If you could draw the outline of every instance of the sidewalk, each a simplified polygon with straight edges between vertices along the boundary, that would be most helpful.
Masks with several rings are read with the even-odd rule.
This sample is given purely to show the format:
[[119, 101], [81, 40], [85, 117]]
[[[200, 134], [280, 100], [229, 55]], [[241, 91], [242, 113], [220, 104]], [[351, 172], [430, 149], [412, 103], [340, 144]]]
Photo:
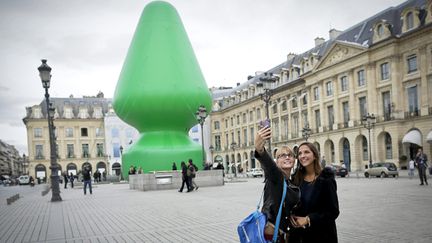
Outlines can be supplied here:
[[[0, 187], [0, 242], [155, 242], [238, 242], [236, 228], [239, 222], [254, 210], [264, 185], [262, 178], [240, 178], [246, 182], [240, 183], [227, 183], [223, 186], [201, 188], [197, 191], [180, 193], [176, 190], [156, 191], [142, 191], [130, 190], [128, 184], [97, 184], [92, 195], [83, 195], [82, 189], [61, 189], [62, 202], [50, 202], [51, 192], [45, 196], [41, 196], [42, 185], [38, 185], [33, 188], [28, 186]], [[367, 178], [351, 176], [350, 178], [337, 178], [339, 202], [341, 213], [337, 220], [339, 242], [357, 243], [370, 242], [432, 242], [432, 186], [419, 186], [418, 176], [411, 180], [405, 177], [395, 178]], [[21, 198], [10, 205], [6, 205], [6, 197], [19, 193]]]

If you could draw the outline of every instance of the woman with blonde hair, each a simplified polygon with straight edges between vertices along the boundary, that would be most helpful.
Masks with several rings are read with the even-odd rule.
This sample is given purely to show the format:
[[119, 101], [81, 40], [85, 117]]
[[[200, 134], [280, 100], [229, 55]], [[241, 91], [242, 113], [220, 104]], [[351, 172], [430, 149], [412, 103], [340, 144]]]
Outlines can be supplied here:
[[290, 179], [291, 171], [294, 166], [295, 160], [293, 152], [288, 146], [282, 146], [275, 152], [276, 162], [273, 159], [265, 149], [264, 146], [266, 142], [271, 136], [271, 130], [267, 126], [259, 130], [255, 138], [255, 157], [260, 163], [264, 171], [265, 178], [264, 197], [264, 202], [261, 210], [267, 217], [267, 224], [265, 228], [265, 238], [271, 241], [275, 230], [275, 223], [279, 209], [282, 197], [284, 182], [287, 182], [287, 191], [282, 210], [282, 216], [280, 222], [278, 242], [288, 242], [289, 224], [289, 213], [294, 206], [299, 200], [298, 188], [292, 186]]
[[337, 193], [337, 187], [334, 174], [330, 167], [322, 169], [319, 160], [319, 152], [313, 144], [308, 142], [303, 142], [298, 149], [298, 164], [293, 179], [294, 183], [300, 187], [301, 193], [300, 205], [294, 211], [290, 218], [291, 225], [294, 227], [290, 236], [290, 242], [299, 242], [306, 243], [319, 242], [334, 243], [338, 242], [336, 226], [335, 221], [339, 214], [338, 198]]

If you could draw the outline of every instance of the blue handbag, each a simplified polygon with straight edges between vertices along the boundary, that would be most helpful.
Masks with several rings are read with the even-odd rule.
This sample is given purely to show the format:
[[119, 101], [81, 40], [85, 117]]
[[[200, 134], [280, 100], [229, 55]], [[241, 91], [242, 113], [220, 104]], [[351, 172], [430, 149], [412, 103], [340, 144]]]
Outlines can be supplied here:
[[[265, 243], [269, 242], [264, 237], [264, 228], [267, 222], [267, 219], [266, 215], [259, 211], [264, 192], [264, 189], [257, 206], [257, 209], [243, 220], [240, 223], [237, 228], [238, 233], [239, 237], [241, 243]], [[275, 229], [272, 241], [270, 242], [276, 242], [278, 237], [279, 226], [282, 210], [282, 206], [285, 199], [287, 187], [285, 180], [284, 179], [283, 193], [278, 213], [275, 224]]]

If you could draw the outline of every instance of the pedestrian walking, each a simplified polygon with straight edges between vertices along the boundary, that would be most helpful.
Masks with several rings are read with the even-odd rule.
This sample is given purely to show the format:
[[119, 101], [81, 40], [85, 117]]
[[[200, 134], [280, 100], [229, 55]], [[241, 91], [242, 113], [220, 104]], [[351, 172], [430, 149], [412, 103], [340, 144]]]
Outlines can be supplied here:
[[193, 163], [192, 159], [189, 159], [188, 162], [189, 164], [188, 169], [190, 172], [189, 179], [190, 179], [189, 183], [192, 189], [198, 190], [199, 186], [196, 184], [194, 180], [196, 176], [196, 173], [198, 169], [198, 167], [194, 164]]
[[142, 174], [143, 172], [142, 168], [140, 165], [138, 168], [138, 174]]
[[418, 170], [420, 181], [421, 182], [420, 185], [424, 185], [424, 182], [427, 186], [428, 185], [426, 172], [427, 166], [428, 168], [427, 161], [427, 155], [423, 153], [423, 152], [422, 148], [418, 148], [417, 153], [415, 159], [416, 165]]
[[74, 180], [75, 178], [72, 172], [71, 171], [69, 178], [71, 184], [71, 188], [74, 188]]
[[190, 188], [189, 179], [187, 174], [188, 172], [188, 168], [185, 163], [184, 161], [181, 162], [182, 176], [182, 184], [180, 190], [179, 188], [179, 192], [182, 192], [185, 184], [186, 184], [187, 190], [187, 192], [193, 191]]
[[92, 194], [92, 188], [91, 173], [90, 169], [87, 167], [85, 167], [83, 171], [84, 190], [84, 195], [86, 195], [87, 187], [88, 185], [89, 189], [90, 194]]
[[336, 219], [339, 215], [339, 208], [335, 175], [332, 169], [328, 167], [322, 169], [319, 160], [320, 157], [317, 149], [311, 142], [303, 142], [298, 149], [298, 162], [296, 171], [293, 177], [295, 184], [300, 186], [301, 196], [300, 206], [296, 208], [290, 218], [293, 229], [290, 233], [290, 242], [312, 243], [316, 242], [337, 243], [338, 241], [336, 223]]
[[275, 152], [276, 162], [265, 149], [264, 145], [271, 136], [271, 128], [266, 127], [259, 130], [255, 138], [255, 157], [260, 163], [265, 173], [264, 202], [261, 210], [267, 217], [267, 223], [264, 229], [264, 235], [267, 241], [271, 241], [274, 235], [276, 220], [282, 198], [284, 182], [287, 184], [290, 190], [288, 190], [282, 207], [282, 214], [278, 231], [279, 233], [278, 242], [289, 242], [289, 219], [288, 217], [291, 210], [299, 200], [299, 187], [293, 187], [290, 179], [291, 171], [294, 166], [295, 160], [293, 152], [288, 146], [283, 146]]
[[173, 162], [172, 166], [172, 170], [175, 171], [177, 170], [177, 167], [175, 162]]
[[412, 179], [414, 175], [415, 165], [415, 163], [413, 159], [412, 158], [409, 162], [409, 178]]
[[63, 174], [64, 182], [64, 189], [67, 189], [68, 177], [66, 170]]
[[321, 167], [324, 168], [325, 168], [326, 164], [325, 156], [322, 156], [321, 163]]

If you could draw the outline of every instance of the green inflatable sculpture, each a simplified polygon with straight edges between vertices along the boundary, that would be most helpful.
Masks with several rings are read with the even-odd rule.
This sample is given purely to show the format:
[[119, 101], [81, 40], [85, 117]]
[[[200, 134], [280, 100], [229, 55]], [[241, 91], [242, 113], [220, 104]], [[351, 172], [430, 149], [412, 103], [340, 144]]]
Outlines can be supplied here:
[[197, 166], [202, 167], [203, 152], [200, 145], [189, 138], [188, 132], [197, 122], [195, 113], [202, 104], [207, 110], [211, 111], [211, 96], [187, 35], [180, 18], [174, 7], [168, 3], [160, 1], [156, 1], [148, 4], [144, 9], [138, 24], [118, 81], [114, 96], [113, 106], [118, 116], [124, 121], [137, 129], [140, 133], [140, 138], [130, 148], [123, 152], [122, 159], [122, 174], [127, 179], [129, 167], [133, 164], [137, 169], [140, 165], [144, 172], [166, 170], [171, 170], [173, 161], [179, 165], [181, 161], [192, 159]]

